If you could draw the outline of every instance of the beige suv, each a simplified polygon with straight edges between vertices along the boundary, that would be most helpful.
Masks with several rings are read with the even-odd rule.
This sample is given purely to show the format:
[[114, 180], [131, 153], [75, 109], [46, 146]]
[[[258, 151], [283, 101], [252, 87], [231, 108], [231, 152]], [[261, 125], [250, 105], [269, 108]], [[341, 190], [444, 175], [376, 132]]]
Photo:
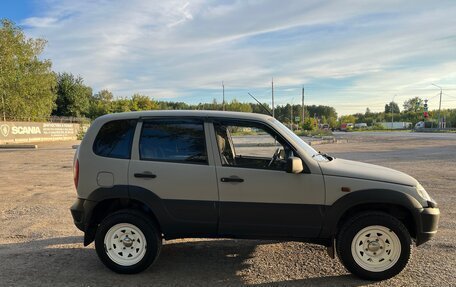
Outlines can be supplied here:
[[329, 255], [335, 258], [336, 254], [349, 271], [365, 279], [380, 280], [392, 277], [401, 272], [409, 260], [413, 239], [418, 247], [436, 234], [440, 212], [435, 202], [415, 179], [401, 172], [378, 166], [335, 158], [317, 152], [277, 120], [269, 116], [247, 113], [196, 111], [146, 111], [107, 115], [94, 120], [75, 155], [74, 176], [78, 197], [71, 210], [76, 226], [85, 233], [84, 244], [88, 246], [93, 240], [101, 261], [109, 268], [120, 273], [137, 273], [149, 267], [158, 257], [163, 239], [198, 237], [291, 240], [315, 243], [327, 246]]

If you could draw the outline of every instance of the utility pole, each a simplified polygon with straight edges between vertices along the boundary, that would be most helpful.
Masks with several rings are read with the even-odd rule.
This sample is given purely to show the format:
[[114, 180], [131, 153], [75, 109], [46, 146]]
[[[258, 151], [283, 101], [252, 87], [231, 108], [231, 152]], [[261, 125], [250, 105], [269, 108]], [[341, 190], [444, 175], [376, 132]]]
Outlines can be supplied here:
[[302, 88], [302, 116], [301, 123], [303, 126], [304, 122], [305, 113], [304, 104], [304, 94], [305, 90], [304, 89], [304, 85]]
[[393, 130], [393, 118], [394, 112], [393, 108], [394, 98], [398, 95], [396, 94], [392, 99], [391, 104], [390, 102], [391, 116], [391, 130]]
[[[2, 99], [2, 105], [3, 117], [3, 121], [6, 121], [6, 117], [5, 102], [4, 97], [6, 92], [4, 91], [6, 90], [3, 90], [1, 95]], [[2, 81], [3, 79], [3, 70], [1, 64], [0, 67], [0, 74], [2, 77]]]
[[290, 106], [290, 113], [291, 111], [290, 118], [290, 130], [293, 131], [293, 99], [292, 102]]
[[274, 88], [273, 77], [272, 79], [271, 85], [272, 89], [271, 91], [272, 95], [272, 114], [273, 118], [275, 118], [275, 114], [274, 99]]
[[437, 85], [432, 83], [432, 85], [433, 85], [439, 88], [440, 90], [440, 98], [439, 102], [438, 119], [438, 128], [441, 128], [441, 108], [442, 92], [442, 87], [441, 87]]
[[5, 104], [4, 97], [4, 93], [2, 93], [2, 102], [3, 110], [2, 108], [3, 112], [3, 121], [6, 121], [6, 117]]
[[222, 101], [223, 111], [225, 111], [225, 94], [224, 83], [222, 80], [222, 89], [223, 99]]

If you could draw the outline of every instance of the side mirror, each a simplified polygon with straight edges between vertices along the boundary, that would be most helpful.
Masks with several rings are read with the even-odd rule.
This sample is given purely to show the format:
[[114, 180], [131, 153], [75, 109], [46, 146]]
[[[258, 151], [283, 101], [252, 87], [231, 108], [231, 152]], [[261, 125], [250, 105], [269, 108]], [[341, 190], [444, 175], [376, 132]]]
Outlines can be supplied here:
[[285, 159], [286, 157], [286, 153], [284, 149], [281, 149], [279, 155], [279, 159]]
[[286, 172], [288, 173], [292, 173], [297, 174], [302, 172], [303, 170], [303, 164], [301, 159], [297, 157], [290, 157], [287, 159], [286, 168]]

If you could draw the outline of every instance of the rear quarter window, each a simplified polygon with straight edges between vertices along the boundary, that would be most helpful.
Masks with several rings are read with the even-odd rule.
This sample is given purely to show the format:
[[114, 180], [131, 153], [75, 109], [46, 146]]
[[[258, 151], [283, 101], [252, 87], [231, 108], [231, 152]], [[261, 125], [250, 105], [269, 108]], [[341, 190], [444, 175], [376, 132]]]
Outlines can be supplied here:
[[129, 159], [131, 155], [132, 142], [137, 121], [135, 120], [115, 120], [117, 121], [106, 122], [101, 128], [97, 135], [93, 145], [93, 152], [97, 155], [105, 157], [124, 159]]

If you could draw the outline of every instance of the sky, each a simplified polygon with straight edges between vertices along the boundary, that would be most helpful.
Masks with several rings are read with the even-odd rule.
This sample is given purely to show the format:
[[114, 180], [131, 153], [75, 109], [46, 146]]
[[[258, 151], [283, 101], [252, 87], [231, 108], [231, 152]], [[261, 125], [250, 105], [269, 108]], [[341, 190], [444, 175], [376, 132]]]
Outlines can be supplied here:
[[112, 91], [115, 97], [129, 97], [135, 93], [141, 93], [158, 100], [168, 100], [192, 103], [222, 101], [222, 82], [225, 87], [225, 99], [254, 102], [247, 93], [250, 92], [262, 102], [271, 103], [271, 81], [274, 81], [275, 105], [301, 104], [301, 91], [304, 86], [306, 105], [327, 105], [335, 107], [339, 115], [359, 112], [364, 113], [368, 106], [372, 112], [383, 111], [385, 104], [393, 100], [401, 107], [404, 101], [415, 96], [428, 99], [430, 109], [438, 109], [440, 89], [432, 84], [442, 87], [442, 108], [456, 108], [456, 1], [366, 1], [362, 0], [332, 1], [263, 1], [257, 0], [211, 1], [201, 0], [189, 1], [39, 0], [1, 0], [0, 5], [0, 18], [12, 19], [29, 37], [46, 39], [48, 43], [41, 57], [52, 61], [54, 71], [80, 75], [95, 92], [105, 89]]

